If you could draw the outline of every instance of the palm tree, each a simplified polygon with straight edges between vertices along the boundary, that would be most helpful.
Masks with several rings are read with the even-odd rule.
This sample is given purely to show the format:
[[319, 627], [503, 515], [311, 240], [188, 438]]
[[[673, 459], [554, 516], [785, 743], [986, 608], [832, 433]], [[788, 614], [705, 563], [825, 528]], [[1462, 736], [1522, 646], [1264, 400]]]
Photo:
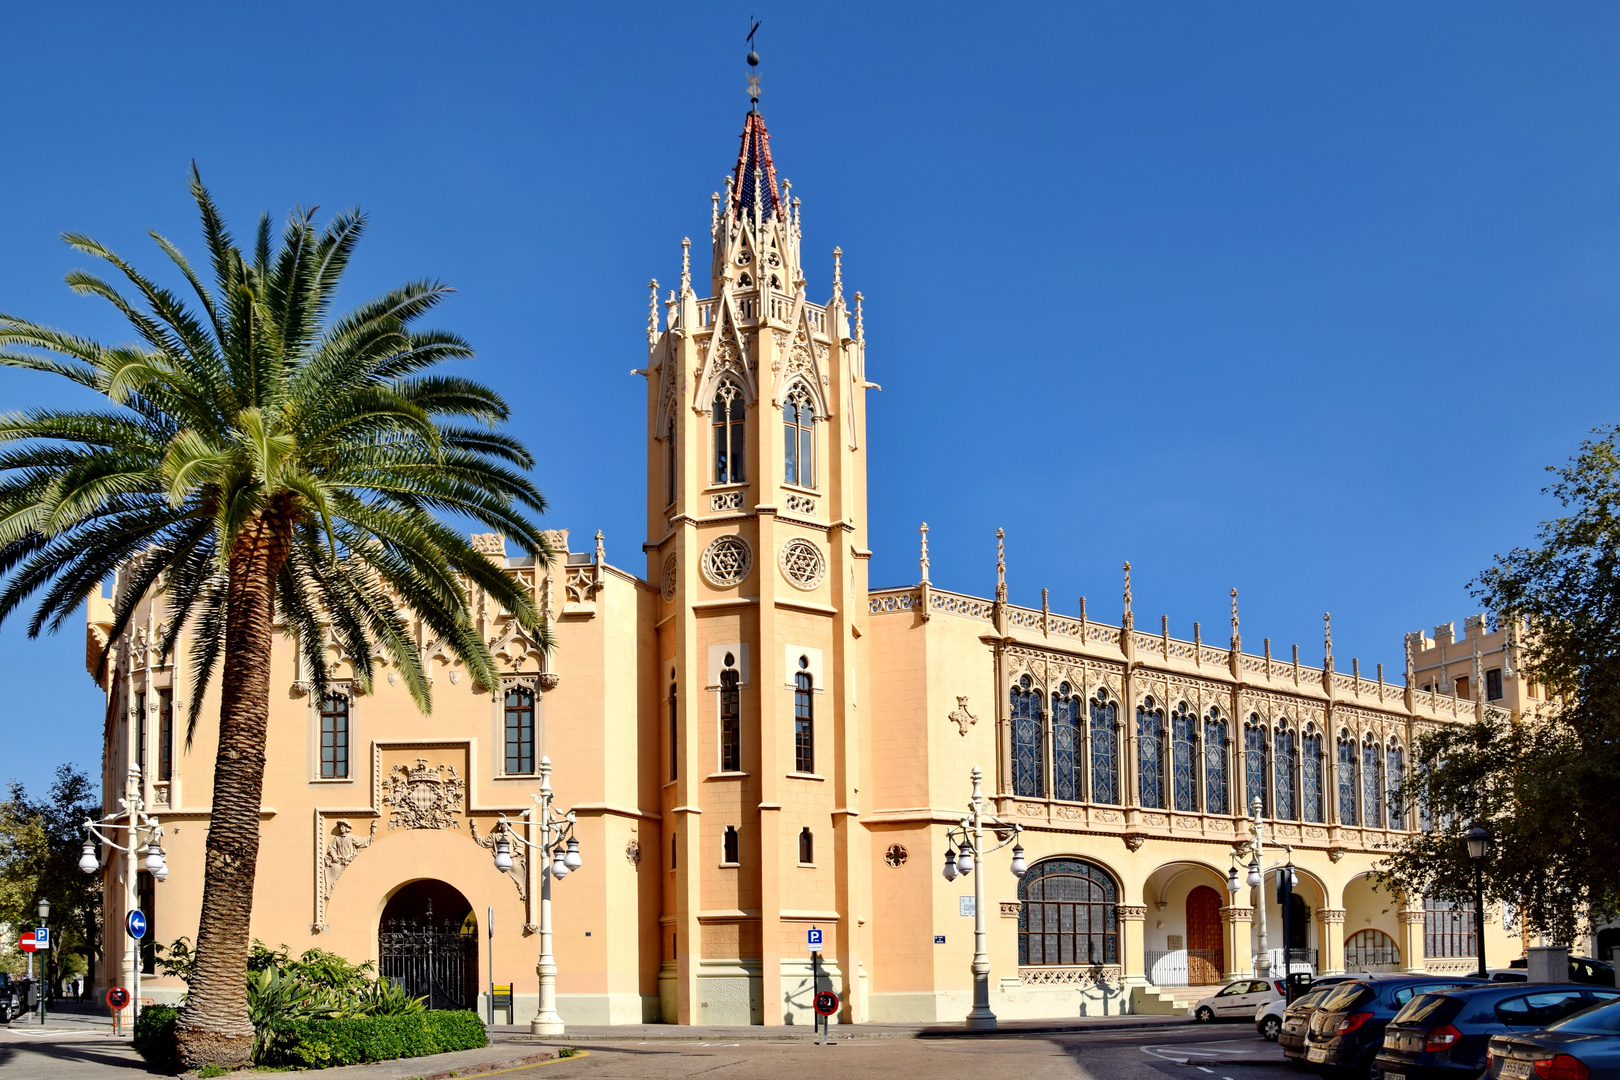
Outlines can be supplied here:
[[430, 688], [407, 615], [444, 640], [483, 685], [498, 685], [493, 660], [470, 620], [463, 582], [476, 583], [537, 634], [545, 633], [533, 601], [510, 577], [434, 514], [455, 513], [497, 529], [543, 560], [551, 553], [526, 511], [543, 512], [544, 499], [524, 474], [534, 459], [520, 443], [496, 430], [509, 411], [494, 391], [464, 378], [428, 372], [443, 361], [472, 356], [469, 345], [449, 333], [410, 329], [450, 291], [438, 282], [414, 281], [335, 318], [331, 304], [366, 220], [359, 212], [342, 213], [318, 230], [312, 212], [294, 211], [276, 245], [268, 217], [261, 218], [251, 258], [237, 248], [194, 165], [191, 183], [212, 265], [212, 292], [173, 243], [151, 234], [196, 295], [196, 310], [88, 236], [64, 236], [71, 248], [111, 264], [139, 295], [130, 301], [104, 279], [76, 270], [65, 279], [73, 290], [108, 300], [133, 326], [138, 343], [112, 347], [19, 318], [0, 314], [0, 363], [56, 374], [106, 397], [106, 407], [92, 411], [40, 409], [0, 416], [0, 621], [42, 590], [27, 633], [58, 629], [117, 567], [131, 578], [114, 613], [112, 640], [123, 632], [142, 594], [159, 588], [173, 614], [160, 648], [169, 655], [185, 626], [193, 633], [188, 741], [215, 668], [220, 668], [219, 735], [194, 978], [176, 1032], [183, 1063], [247, 1065], [252, 1043], [244, 980], [256, 862], [274, 623], [279, 619], [296, 638], [318, 695], [326, 692], [324, 633], [328, 626], [369, 686], [374, 646], [384, 651], [421, 709], [430, 709]]

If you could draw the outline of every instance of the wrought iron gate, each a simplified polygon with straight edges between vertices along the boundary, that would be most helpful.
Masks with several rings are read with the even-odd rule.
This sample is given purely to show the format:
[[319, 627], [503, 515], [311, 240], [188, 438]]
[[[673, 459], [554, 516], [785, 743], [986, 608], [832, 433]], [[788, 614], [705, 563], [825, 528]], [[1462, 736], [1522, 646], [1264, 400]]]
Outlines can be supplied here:
[[399, 919], [389, 920], [379, 931], [380, 973], [416, 997], [427, 997], [429, 1009], [471, 1009], [475, 1004], [476, 933], [464, 933], [461, 925], [447, 920], [434, 924], [430, 905], [424, 922]]

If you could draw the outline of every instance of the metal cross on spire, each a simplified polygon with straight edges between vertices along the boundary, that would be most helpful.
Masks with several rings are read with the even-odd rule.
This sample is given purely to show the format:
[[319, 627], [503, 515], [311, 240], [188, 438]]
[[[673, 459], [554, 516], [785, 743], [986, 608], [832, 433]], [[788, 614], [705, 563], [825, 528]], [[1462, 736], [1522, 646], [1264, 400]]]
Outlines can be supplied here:
[[754, 48], [754, 38], [761, 24], [750, 17], [751, 27], [746, 39], [750, 50], [746, 58], [750, 71], [748, 77], [748, 91], [752, 105], [756, 107], [760, 96], [760, 78], [757, 71], [760, 58]]

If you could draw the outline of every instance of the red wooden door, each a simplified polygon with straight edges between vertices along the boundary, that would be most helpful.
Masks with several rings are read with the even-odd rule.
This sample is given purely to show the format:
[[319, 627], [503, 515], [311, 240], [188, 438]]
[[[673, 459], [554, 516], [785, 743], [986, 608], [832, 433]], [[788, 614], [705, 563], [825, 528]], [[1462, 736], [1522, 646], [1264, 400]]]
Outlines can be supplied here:
[[1186, 902], [1187, 949], [1188, 955], [1188, 980], [1190, 985], [1207, 985], [1219, 983], [1224, 966], [1224, 948], [1220, 910], [1221, 901], [1218, 893], [1210, 887], [1198, 886], [1189, 893]]

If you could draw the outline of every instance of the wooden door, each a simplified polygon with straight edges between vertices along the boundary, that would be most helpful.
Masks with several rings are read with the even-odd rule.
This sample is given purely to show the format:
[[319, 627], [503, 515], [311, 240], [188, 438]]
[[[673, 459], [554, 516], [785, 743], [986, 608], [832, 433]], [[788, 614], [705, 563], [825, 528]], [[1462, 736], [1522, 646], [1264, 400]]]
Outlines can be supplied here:
[[1189, 985], [1209, 985], [1219, 983], [1224, 966], [1224, 948], [1220, 910], [1221, 902], [1218, 892], [1207, 886], [1198, 886], [1189, 893], [1186, 902], [1186, 918]]

